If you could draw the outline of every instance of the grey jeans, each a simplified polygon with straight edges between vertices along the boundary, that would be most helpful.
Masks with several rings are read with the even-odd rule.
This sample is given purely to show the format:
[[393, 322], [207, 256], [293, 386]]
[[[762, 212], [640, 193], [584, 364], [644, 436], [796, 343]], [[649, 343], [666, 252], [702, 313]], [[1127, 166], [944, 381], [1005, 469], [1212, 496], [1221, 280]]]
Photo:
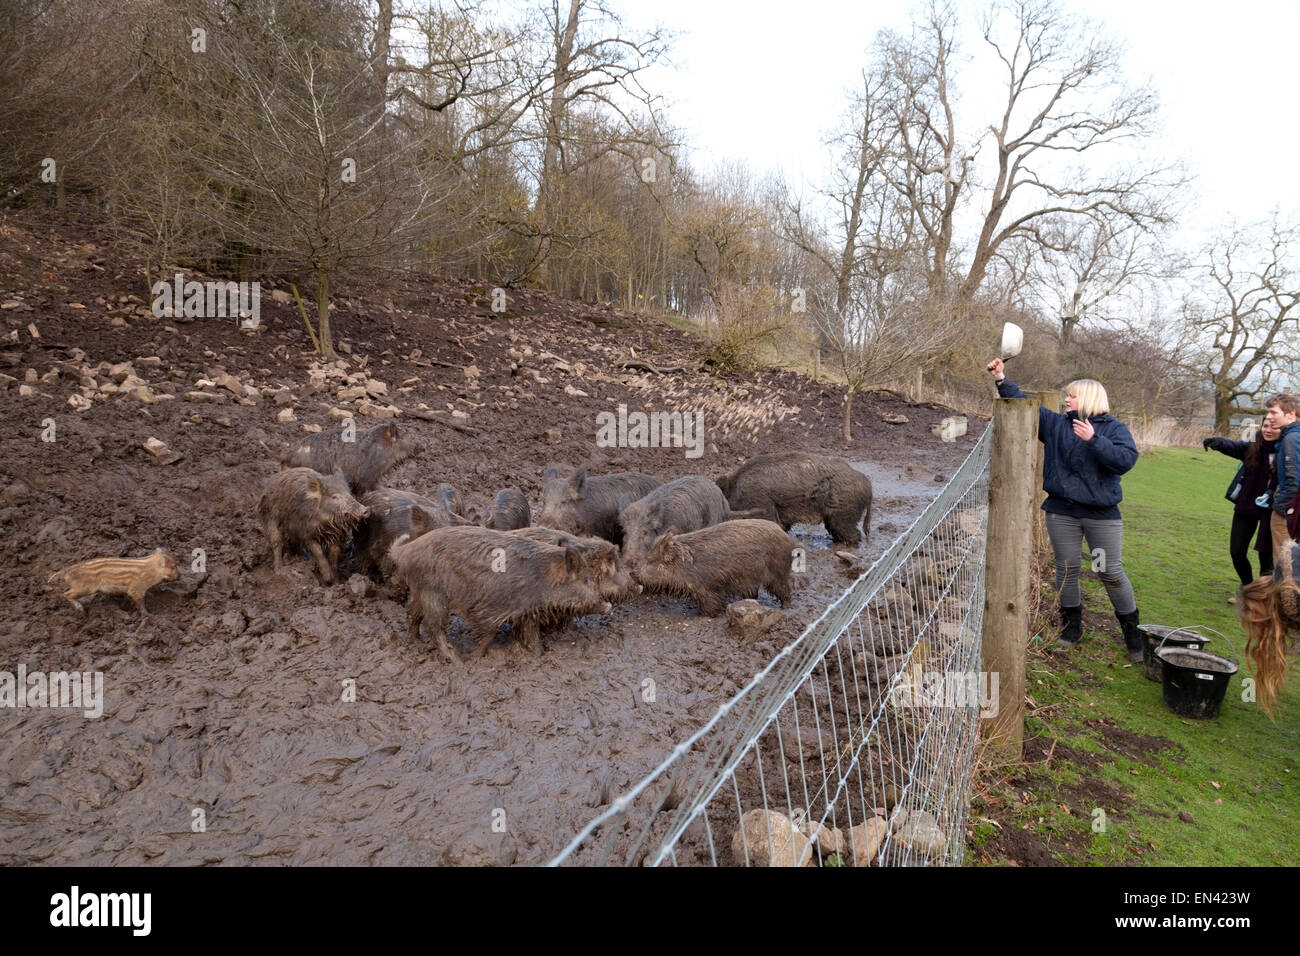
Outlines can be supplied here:
[[1082, 560], [1082, 546], [1085, 536], [1092, 556], [1092, 565], [1105, 586], [1116, 615], [1127, 614], [1137, 609], [1131, 584], [1123, 569], [1122, 560], [1123, 519], [1101, 520], [1073, 517], [1049, 512], [1045, 516], [1046, 526], [1054, 553], [1056, 568], [1055, 585], [1061, 607], [1077, 607], [1082, 603], [1079, 583]]

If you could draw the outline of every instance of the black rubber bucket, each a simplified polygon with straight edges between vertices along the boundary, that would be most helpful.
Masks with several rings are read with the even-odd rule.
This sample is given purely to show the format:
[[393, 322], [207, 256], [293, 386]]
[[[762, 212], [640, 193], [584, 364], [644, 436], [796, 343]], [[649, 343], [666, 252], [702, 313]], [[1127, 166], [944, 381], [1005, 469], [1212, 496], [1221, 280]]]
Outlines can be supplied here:
[[1166, 646], [1155, 653], [1163, 665], [1163, 697], [1165, 704], [1179, 716], [1201, 719], [1211, 719], [1218, 716], [1230, 678], [1238, 669], [1237, 663], [1204, 650], [1193, 650]]
[[1202, 650], [1209, 641], [1208, 637], [1194, 630], [1173, 628], [1168, 626], [1150, 624], [1152, 625], [1139, 625], [1138, 630], [1144, 635], [1143, 644], [1143, 673], [1150, 680], [1163, 683], [1163, 665], [1154, 652], [1161, 646], [1194, 650]]

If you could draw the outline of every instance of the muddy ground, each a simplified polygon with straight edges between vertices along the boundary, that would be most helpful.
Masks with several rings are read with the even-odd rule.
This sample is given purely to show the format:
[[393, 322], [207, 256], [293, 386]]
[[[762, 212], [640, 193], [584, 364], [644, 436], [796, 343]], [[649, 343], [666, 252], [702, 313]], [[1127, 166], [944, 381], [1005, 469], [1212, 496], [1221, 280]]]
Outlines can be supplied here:
[[[400, 275], [371, 275], [342, 286], [333, 316], [342, 364], [326, 370], [313, 355], [297, 308], [262, 295], [261, 331], [241, 331], [234, 320], [153, 318], [141, 271], [98, 228], [32, 211], [0, 218], [0, 366], [5, 429], [0, 436], [0, 594], [0, 670], [103, 672], [103, 717], [53, 709], [0, 709], [0, 864], [448, 864], [541, 862], [702, 723], [849, 583], [821, 527], [795, 527], [810, 557], [781, 627], [751, 642], [673, 598], [642, 596], [552, 635], [540, 660], [508, 645], [461, 667], [446, 665], [426, 642], [408, 643], [402, 605], [340, 585], [322, 587], [301, 558], [274, 574], [253, 509], [279, 449], [342, 412], [397, 406], [435, 417], [398, 419], [423, 452], [388, 475], [385, 484], [427, 492], [447, 480], [481, 508], [497, 489], [516, 484], [540, 507], [540, 474], [547, 464], [648, 472], [664, 479], [692, 473], [716, 476], [754, 453], [801, 449], [845, 456], [872, 476], [877, 494], [861, 563], [868, 565], [934, 496], [984, 426], [947, 445], [928, 430], [950, 411], [879, 392], [856, 397], [854, 443], [839, 440], [839, 392], [784, 370], [731, 379], [695, 370], [698, 339], [654, 319], [512, 289], [505, 314], [491, 312], [488, 291], [469, 283]], [[83, 619], [45, 579], [58, 568], [95, 556], [143, 556], [157, 546], [179, 559], [182, 579], [149, 592], [143, 624], [127, 599], [98, 597]], [[708, 441], [701, 458], [686, 459], [683, 449], [597, 449], [596, 414], [628, 410], [703, 410]], [[348, 378], [385, 387], [365, 398], [340, 400]], [[182, 457], [166, 465], [142, 446], [151, 437]], [[621, 367], [631, 360], [692, 370], [665, 374]], [[84, 412], [68, 405], [82, 391], [96, 396]], [[112, 364], [132, 366], [114, 394]], [[654, 703], [642, 699], [645, 679], [654, 680]], [[200, 548], [207, 568], [192, 570]]]

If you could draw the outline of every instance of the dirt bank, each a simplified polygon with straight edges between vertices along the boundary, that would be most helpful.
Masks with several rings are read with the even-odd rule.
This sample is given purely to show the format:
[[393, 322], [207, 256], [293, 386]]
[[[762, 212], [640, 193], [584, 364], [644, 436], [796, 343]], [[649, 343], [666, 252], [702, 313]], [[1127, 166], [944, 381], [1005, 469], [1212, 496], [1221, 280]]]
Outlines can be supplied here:
[[[424, 451], [388, 475], [386, 484], [424, 491], [449, 480], [480, 508], [501, 486], [518, 485], [540, 507], [540, 474], [548, 463], [645, 471], [665, 479], [691, 473], [717, 475], [754, 453], [798, 449], [837, 454], [858, 462], [877, 484], [868, 562], [924, 507], [968, 451], [982, 425], [952, 445], [932, 438], [928, 427], [950, 412], [881, 393], [857, 396], [855, 443], [840, 442], [838, 391], [785, 371], [726, 380], [696, 371], [663, 375], [622, 367], [634, 358], [661, 369], [691, 363], [697, 340], [654, 319], [513, 291], [505, 315], [491, 312], [482, 288], [403, 275], [370, 277], [343, 287], [333, 322], [348, 352], [331, 371], [316, 365], [295, 309], [263, 296], [261, 332], [240, 331], [233, 320], [174, 321], [150, 316], [140, 273], [96, 229], [27, 212], [0, 220], [0, 371], [14, 378], [0, 396], [8, 427], [0, 437], [0, 593], [8, 610], [0, 627], [0, 669], [101, 671], [104, 679], [103, 717], [52, 709], [0, 709], [0, 863], [519, 863], [544, 861], [609, 800], [653, 766], [806, 625], [847, 582], [820, 526], [795, 528], [809, 548], [809, 565], [781, 627], [752, 644], [672, 598], [643, 596], [552, 636], [540, 661], [508, 648], [461, 668], [446, 667], [428, 645], [407, 642], [403, 608], [390, 600], [319, 585], [301, 559], [273, 574], [253, 508], [278, 450], [313, 426], [332, 427], [331, 410], [393, 405], [441, 416], [442, 422], [399, 418]], [[56, 568], [95, 556], [140, 556], [160, 545], [179, 559], [182, 580], [151, 591], [142, 627], [129, 601], [99, 597], [84, 619], [45, 580]], [[596, 448], [596, 415], [628, 410], [701, 410], [708, 440], [699, 459], [678, 448]], [[98, 396], [84, 412], [68, 405], [84, 386], [87, 367]], [[183, 457], [165, 465], [142, 446], [151, 437]], [[120, 363], [132, 363], [115, 393], [99, 387]], [[383, 383], [364, 398], [341, 400], [338, 389]], [[201, 549], [207, 570], [191, 570]]]

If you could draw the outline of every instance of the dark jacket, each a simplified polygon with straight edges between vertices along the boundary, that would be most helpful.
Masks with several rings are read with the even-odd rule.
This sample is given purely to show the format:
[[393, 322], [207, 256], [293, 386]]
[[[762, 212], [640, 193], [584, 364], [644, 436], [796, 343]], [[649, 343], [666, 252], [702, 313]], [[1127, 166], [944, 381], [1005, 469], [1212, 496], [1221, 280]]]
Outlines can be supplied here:
[[[1269, 457], [1275, 452], [1276, 443], [1266, 441], [1260, 451], [1259, 459], [1255, 469], [1243, 468], [1241, 489], [1234, 503], [1234, 512], [1240, 514], [1263, 514], [1266, 518], [1268, 509], [1259, 507], [1255, 502], [1258, 497], [1273, 490], [1275, 486], [1275, 469], [1269, 464]], [[1209, 440], [1208, 448], [1243, 462], [1247, 451], [1253, 443], [1246, 441], [1237, 441], [1222, 437], [1216, 437]]]
[[[1063, 414], [1040, 407], [1038, 438], [1044, 445], [1044, 475], [1043, 490], [1052, 497], [1094, 508], [1117, 505], [1122, 499], [1120, 476], [1130, 470], [1138, 460], [1138, 451], [1127, 426], [1107, 413], [1089, 418], [1096, 433], [1089, 442], [1082, 441], [1073, 432], [1074, 413]], [[1003, 398], [1027, 398], [1014, 383], [1005, 378], [997, 387]]]
[[1272, 506], [1274, 512], [1285, 518], [1300, 485], [1300, 420], [1282, 429], [1277, 444], [1276, 462], [1277, 484]]

